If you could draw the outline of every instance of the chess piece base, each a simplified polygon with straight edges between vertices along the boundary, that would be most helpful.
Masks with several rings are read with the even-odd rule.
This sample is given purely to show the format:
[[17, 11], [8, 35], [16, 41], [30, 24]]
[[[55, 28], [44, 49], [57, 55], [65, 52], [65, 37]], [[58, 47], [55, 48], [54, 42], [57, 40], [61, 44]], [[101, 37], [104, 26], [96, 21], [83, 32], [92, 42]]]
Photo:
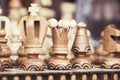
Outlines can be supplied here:
[[38, 54], [28, 54], [28, 58], [24, 59], [21, 63], [19, 67], [21, 70], [35, 71], [42, 71], [46, 70], [47, 67], [44, 61], [38, 58]]
[[0, 62], [2, 62], [2, 67], [5, 68], [12, 68], [14, 63], [13, 64], [13, 60], [10, 58], [6, 57], [2, 57], [2, 59], [0, 56]]
[[16, 66], [19, 67], [22, 61], [23, 61], [28, 58], [25, 56], [23, 57], [21, 56], [17, 58], [16, 62]]
[[55, 70], [68, 70], [72, 69], [72, 64], [71, 66], [70, 60], [69, 60], [66, 58], [62, 58], [56, 57], [58, 58], [55, 57], [53, 57], [49, 59], [48, 64], [48, 69]]
[[107, 58], [101, 65], [101, 68], [110, 69], [120, 69], [120, 58], [112, 58], [111, 57]]
[[3, 71], [4, 69], [3, 62], [0, 61], [0, 71]]
[[93, 68], [93, 66], [91, 62], [92, 62], [90, 58], [88, 57], [77, 57], [71, 60], [73, 70], [74, 69], [89, 69]]

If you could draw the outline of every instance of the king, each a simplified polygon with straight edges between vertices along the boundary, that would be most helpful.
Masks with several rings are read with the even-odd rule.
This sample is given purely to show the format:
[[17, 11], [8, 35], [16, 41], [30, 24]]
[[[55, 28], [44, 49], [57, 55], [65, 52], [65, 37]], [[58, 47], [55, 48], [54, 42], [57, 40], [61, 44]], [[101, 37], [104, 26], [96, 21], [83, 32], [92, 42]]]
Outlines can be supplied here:
[[76, 27], [76, 22], [73, 20], [70, 21], [66, 20], [60, 20], [58, 23], [56, 19], [50, 19], [48, 22], [49, 26], [51, 29], [52, 35], [53, 45], [53, 49], [51, 55], [50, 53], [51, 57], [48, 62], [48, 68], [54, 70], [68, 70], [72, 68], [72, 66], [69, 59], [66, 58], [66, 57], [68, 54], [68, 40], [69, 42], [68, 34], [70, 30], [71, 29], [75, 27]]
[[22, 60], [20, 66], [19, 65], [20, 69], [32, 71], [41, 71], [46, 69], [46, 65], [44, 61], [44, 60], [38, 58], [39, 53], [40, 54], [43, 54], [42, 49], [43, 44], [47, 30], [47, 22], [45, 18], [38, 16], [39, 8], [38, 9], [37, 4], [31, 4], [31, 8], [30, 6], [29, 9], [30, 15], [26, 16], [21, 19], [20, 24], [22, 39], [24, 47], [24, 54], [27, 54], [28, 57], [26, 59]]

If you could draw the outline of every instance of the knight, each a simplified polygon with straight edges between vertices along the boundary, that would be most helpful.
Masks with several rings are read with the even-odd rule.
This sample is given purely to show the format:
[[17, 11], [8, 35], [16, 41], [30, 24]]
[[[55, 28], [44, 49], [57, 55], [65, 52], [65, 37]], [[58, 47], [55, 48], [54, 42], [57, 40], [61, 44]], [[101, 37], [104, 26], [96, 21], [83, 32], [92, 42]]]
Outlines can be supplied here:
[[102, 36], [103, 42], [103, 51], [104, 49], [107, 53], [108, 51], [108, 55], [102, 63], [101, 66], [102, 68], [113, 69], [120, 69], [120, 53], [119, 55], [120, 51], [120, 31], [115, 25], [111, 24], [109, 25], [104, 29], [103, 34], [103, 38]]

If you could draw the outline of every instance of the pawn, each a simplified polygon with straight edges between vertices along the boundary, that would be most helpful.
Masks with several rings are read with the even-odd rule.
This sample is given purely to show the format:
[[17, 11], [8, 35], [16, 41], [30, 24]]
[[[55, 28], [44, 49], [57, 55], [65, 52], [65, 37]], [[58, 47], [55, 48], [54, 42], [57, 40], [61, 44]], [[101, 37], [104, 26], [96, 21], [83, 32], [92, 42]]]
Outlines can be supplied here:
[[68, 20], [60, 20], [58, 23], [56, 19], [51, 19], [47, 22], [49, 22], [49, 26], [51, 29], [52, 34], [53, 46], [53, 50], [51, 54], [50, 53], [51, 57], [48, 62], [48, 68], [54, 70], [68, 70], [72, 68], [72, 66], [69, 59], [67, 59], [68, 51], [68, 43], [69, 39], [68, 37], [68, 33], [71, 27], [71, 29], [72, 29], [71, 25], [70, 25]]
[[78, 24], [78, 27], [75, 39], [73, 44], [72, 51], [75, 56], [76, 57], [71, 60], [72, 64], [72, 68], [77, 69], [88, 69], [92, 68], [92, 63], [91, 65], [92, 60], [90, 59], [89, 55], [91, 52], [90, 43], [89, 45], [89, 40], [86, 27], [86, 24], [81, 22], [81, 23]]
[[[8, 40], [10, 37], [10, 27], [9, 29], [10, 25], [10, 22], [8, 18], [4, 16], [0, 16], [0, 63], [1, 61], [3, 65], [3, 68], [8, 68], [12, 67], [13, 63], [12, 64], [12, 59], [10, 59], [11, 52], [9, 47], [7, 45]], [[2, 10], [0, 7], [0, 15], [2, 14]]]

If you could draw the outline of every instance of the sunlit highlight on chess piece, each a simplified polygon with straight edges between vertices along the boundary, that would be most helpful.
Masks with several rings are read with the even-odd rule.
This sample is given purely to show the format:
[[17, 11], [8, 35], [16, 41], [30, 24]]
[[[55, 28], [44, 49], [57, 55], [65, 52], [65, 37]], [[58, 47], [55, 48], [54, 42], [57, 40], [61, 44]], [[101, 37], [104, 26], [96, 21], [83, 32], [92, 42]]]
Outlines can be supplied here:
[[90, 44], [89, 45], [89, 40], [87, 32], [86, 24], [82, 22], [78, 24], [78, 29], [77, 30], [76, 37], [73, 44], [72, 51], [75, 56], [76, 57], [71, 60], [72, 64], [72, 68], [77, 69], [88, 69], [92, 68], [92, 61], [89, 56], [89, 55], [91, 51]]
[[58, 23], [56, 19], [50, 19], [48, 22], [49, 26], [51, 29], [52, 35], [53, 45], [53, 49], [51, 55], [50, 53], [51, 57], [48, 62], [48, 67], [49, 69], [58, 70], [68, 70], [72, 68], [72, 66], [69, 59], [66, 58], [66, 57], [68, 54], [68, 43], [69, 39], [68, 37], [68, 33], [70, 30], [71, 29], [75, 27], [77, 25], [75, 24], [71, 26], [70, 23], [70, 21], [66, 20], [60, 20]]
[[39, 8], [38, 9], [37, 4], [31, 4], [31, 8], [30, 6], [29, 9], [30, 15], [23, 17], [20, 22], [21, 33], [22, 35], [22, 39], [24, 46], [24, 54], [27, 54], [28, 57], [22, 61], [20, 65], [20, 69], [32, 71], [38, 71], [45, 70], [47, 66], [46, 65], [44, 61], [44, 60], [38, 58], [38, 54], [39, 55], [43, 54], [42, 51], [43, 44], [47, 30], [47, 22], [45, 18], [38, 16]]

